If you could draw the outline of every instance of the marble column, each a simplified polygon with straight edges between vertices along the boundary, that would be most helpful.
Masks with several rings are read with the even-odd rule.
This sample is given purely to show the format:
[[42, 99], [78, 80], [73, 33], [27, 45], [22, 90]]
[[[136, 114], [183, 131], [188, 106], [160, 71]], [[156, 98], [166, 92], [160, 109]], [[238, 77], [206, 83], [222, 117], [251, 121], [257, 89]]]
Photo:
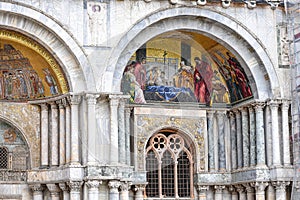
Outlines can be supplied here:
[[71, 106], [67, 105], [65, 107], [65, 115], [66, 113], [65, 119], [66, 117], [65, 121], [66, 123], [65, 127], [66, 133], [65, 132], [66, 136], [65, 147], [66, 148], [65, 153], [66, 151], [66, 163], [70, 163], [71, 161], [71, 112], [70, 107]]
[[247, 200], [245, 189], [242, 185], [235, 185], [236, 189], [239, 194], [239, 200]]
[[88, 131], [88, 146], [87, 144], [88, 150], [88, 165], [95, 164], [96, 162], [96, 156], [97, 146], [96, 133], [97, 135], [96, 128], [96, 114], [95, 116], [96, 105], [97, 99], [96, 101], [97, 96], [93, 94], [86, 94], [87, 108], [87, 113], [88, 111], [87, 117], [88, 121], [87, 119], [88, 127], [87, 125]]
[[49, 123], [48, 110], [48, 105], [46, 104], [41, 104], [41, 166], [44, 167], [48, 166], [49, 164], [49, 153], [48, 155], [49, 149], [48, 149], [49, 147], [48, 141], [49, 137], [49, 131], [48, 127]]
[[135, 185], [135, 191], [136, 191], [134, 200], [144, 200], [144, 194], [143, 196], [145, 188], [147, 186], [143, 185]]
[[231, 165], [233, 170], [237, 169], [237, 142], [236, 133], [237, 135], [236, 129], [236, 125], [235, 116], [233, 112], [231, 112], [229, 113], [230, 121], [230, 132], [231, 148]]
[[71, 165], [80, 165], [79, 150], [79, 105], [81, 101], [81, 96], [77, 95], [72, 95], [71, 97], [70, 95], [71, 113]]
[[278, 108], [279, 106], [277, 101], [271, 101], [270, 104], [271, 113], [272, 123], [272, 146], [273, 162], [273, 166], [280, 166], [281, 164], [280, 157], [281, 159], [280, 148], [280, 144], [279, 129], [278, 122], [279, 124], [278, 117]]
[[275, 188], [276, 192], [276, 200], [286, 200], [286, 186], [290, 184], [290, 182], [278, 181], [274, 182], [272, 182], [272, 184]]
[[229, 186], [229, 190], [231, 193], [231, 200], [238, 200], [238, 193], [235, 187], [233, 186]]
[[59, 183], [59, 186], [60, 188], [63, 192], [63, 200], [69, 200], [70, 199], [69, 188], [67, 185], [68, 184], [63, 183]]
[[198, 185], [197, 187], [198, 195], [198, 200], [207, 200], [207, 196], [206, 194], [209, 188], [209, 186]]
[[243, 151], [242, 147], [243, 149], [242, 136], [242, 131], [241, 116], [240, 112], [237, 110], [233, 111], [235, 112], [236, 118], [236, 124], [237, 140], [237, 156], [238, 164], [238, 168], [242, 168], [243, 164]]
[[213, 200], [214, 198], [214, 190], [213, 186], [209, 186], [206, 194], [207, 196], [207, 200]]
[[81, 200], [81, 194], [80, 196], [81, 190], [81, 189], [83, 182], [79, 181], [71, 181], [67, 183], [70, 189], [70, 200]]
[[256, 143], [255, 126], [255, 115], [254, 110], [252, 106], [250, 106], [248, 107], [249, 113], [249, 125], [250, 143], [250, 166], [255, 166], [256, 164]]
[[208, 141], [208, 161], [209, 171], [214, 171], [215, 169], [215, 164], [214, 147], [214, 127], [213, 129], [214, 123], [214, 111], [208, 111], [207, 113], [207, 117]]
[[64, 98], [63, 100], [57, 101], [57, 103], [59, 107], [59, 165], [61, 166], [65, 164], [66, 162], [66, 152], [65, 143], [66, 139], [65, 128], [65, 107], [66, 103], [65, 102], [64, 104], [65, 100]]
[[242, 120], [242, 132], [243, 150], [243, 167], [249, 167], [250, 154], [249, 135], [249, 125], [248, 110], [247, 108], [243, 108], [239, 110], [241, 110]]
[[224, 117], [225, 113], [223, 112], [217, 112], [218, 131], [218, 136], [219, 136], [218, 140], [219, 160], [219, 170], [224, 171], [226, 170], [226, 164], [225, 147], [225, 139], [224, 122]]
[[59, 141], [58, 134], [58, 110], [57, 105], [55, 102], [51, 102], [50, 107], [51, 105], [51, 166], [57, 166], [59, 165], [58, 144], [58, 139]]
[[130, 186], [127, 182], [123, 182], [122, 184], [121, 182], [120, 189], [120, 200], [129, 200], [129, 186]]
[[218, 200], [222, 200], [223, 198], [223, 191], [225, 188], [225, 186], [223, 185], [216, 185], [214, 186], [215, 192], [215, 198], [213, 199]]
[[283, 148], [283, 162], [284, 166], [289, 166], [291, 165], [290, 150], [290, 143], [289, 126], [289, 122], [288, 115], [289, 105], [290, 105], [289, 101], [283, 99], [281, 108], [282, 112], [282, 130]]
[[265, 155], [265, 142], [264, 127], [264, 123], [263, 108], [264, 104], [262, 103], [257, 103], [253, 106], [255, 106], [255, 110], [256, 130], [256, 148], [257, 162], [257, 166], [265, 166], [266, 162]]
[[265, 189], [268, 185], [268, 183], [266, 182], [257, 182], [253, 185], [255, 186], [256, 196], [256, 200], [265, 200]]
[[96, 180], [88, 180], [86, 183], [86, 184], [88, 188], [88, 199], [91, 200], [99, 200], [99, 187], [101, 183], [102, 185], [102, 181]]
[[119, 189], [120, 185], [121, 185], [119, 181], [118, 181], [112, 180], [114, 181], [109, 181], [108, 185], [109, 189], [109, 199], [112, 200], [119, 200]]
[[119, 142], [118, 135], [118, 107], [119, 101], [118, 97], [114, 95], [110, 95], [109, 97], [110, 101], [110, 132], [111, 130], [110, 137], [110, 164], [117, 164], [119, 161], [119, 153], [118, 140]]
[[274, 187], [271, 183], [267, 188], [266, 192], [267, 194], [267, 200], [272, 200], [276, 199]]
[[47, 187], [50, 192], [51, 200], [60, 200], [60, 189], [58, 185], [54, 184], [47, 184]]
[[125, 111], [125, 143], [126, 159], [126, 164], [129, 165], [131, 164], [130, 146], [130, 120], [131, 108], [126, 108]]
[[124, 100], [123, 98], [119, 100], [118, 117], [118, 136], [119, 142], [118, 140], [119, 154], [119, 162], [123, 164], [127, 163], [126, 162], [126, 157], [125, 142], [126, 144], [125, 137], [125, 98]]
[[268, 105], [267, 104], [264, 112], [265, 120], [266, 118], [265, 125], [265, 137], [266, 145], [265, 143], [266, 149], [266, 164], [267, 166], [271, 166], [273, 161], [272, 160], [272, 128], [272, 124], [271, 115], [270, 106]]
[[33, 200], [43, 200], [43, 193], [44, 187], [40, 184], [35, 184], [33, 185], [29, 185], [29, 186], [33, 193]]
[[247, 196], [247, 200], [255, 200], [255, 191], [253, 187], [249, 184], [244, 184], [245, 189], [246, 187]]

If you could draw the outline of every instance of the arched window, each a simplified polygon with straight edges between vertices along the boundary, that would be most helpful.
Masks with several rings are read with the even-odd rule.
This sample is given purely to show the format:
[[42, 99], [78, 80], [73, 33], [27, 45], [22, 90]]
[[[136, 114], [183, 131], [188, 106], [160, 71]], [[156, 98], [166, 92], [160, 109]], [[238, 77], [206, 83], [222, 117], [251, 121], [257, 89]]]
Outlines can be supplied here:
[[184, 139], [179, 135], [175, 133], [167, 132], [159, 133], [153, 136], [148, 143], [146, 153], [146, 162], [147, 180], [148, 184], [146, 188], [146, 196], [150, 198], [193, 198], [193, 162], [192, 155], [188, 146]]

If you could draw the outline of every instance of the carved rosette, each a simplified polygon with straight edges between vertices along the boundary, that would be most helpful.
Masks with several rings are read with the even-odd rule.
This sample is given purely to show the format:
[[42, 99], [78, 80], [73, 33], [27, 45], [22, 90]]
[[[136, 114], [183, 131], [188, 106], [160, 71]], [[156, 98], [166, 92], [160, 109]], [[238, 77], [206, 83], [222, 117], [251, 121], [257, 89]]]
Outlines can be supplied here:
[[71, 181], [67, 183], [69, 187], [71, 192], [80, 192], [81, 188], [81, 187], [83, 183], [82, 181]]
[[145, 147], [147, 140], [151, 135], [164, 128], [171, 128], [178, 129], [182, 130], [189, 135], [192, 140], [195, 141], [195, 147], [199, 153], [198, 158], [197, 156], [198, 164], [200, 170], [204, 170], [205, 166], [205, 155], [204, 134], [206, 131], [206, 118], [191, 119], [191, 118], [181, 118], [161, 116], [145, 116], [139, 115], [136, 122], [137, 128], [137, 152], [138, 170], [144, 170], [145, 162]]

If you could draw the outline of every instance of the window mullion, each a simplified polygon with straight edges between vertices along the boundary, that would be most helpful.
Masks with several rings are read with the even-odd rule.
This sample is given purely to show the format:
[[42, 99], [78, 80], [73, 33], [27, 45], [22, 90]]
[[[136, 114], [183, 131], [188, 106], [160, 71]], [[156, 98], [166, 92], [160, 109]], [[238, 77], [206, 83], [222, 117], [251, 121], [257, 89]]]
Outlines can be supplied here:
[[158, 167], [158, 181], [159, 185], [158, 183], [159, 187], [159, 197], [162, 198], [163, 198], [162, 191], [162, 174], [161, 169], [162, 171], [161, 165], [162, 167], [162, 163], [161, 156], [158, 163], [159, 164]]
[[178, 198], [179, 198], [178, 191], [178, 177], [177, 168], [178, 164], [177, 157], [175, 154], [174, 159], [175, 157], [174, 162], [174, 183], [175, 197]]

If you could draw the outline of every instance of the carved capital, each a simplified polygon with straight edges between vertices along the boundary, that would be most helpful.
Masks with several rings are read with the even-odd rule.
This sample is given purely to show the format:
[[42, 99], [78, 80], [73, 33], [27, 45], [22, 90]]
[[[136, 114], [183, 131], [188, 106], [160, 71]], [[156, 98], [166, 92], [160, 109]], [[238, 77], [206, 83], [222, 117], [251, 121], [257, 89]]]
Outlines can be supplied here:
[[96, 180], [88, 180], [86, 183], [87, 187], [90, 189], [98, 189], [100, 185], [101, 183], [102, 185], [102, 181]]
[[222, 193], [223, 191], [226, 187], [227, 186], [221, 185], [216, 185], [215, 187], [214, 185], [215, 192], [218, 193]]
[[229, 192], [234, 193], [238, 192], [237, 191], [235, 187], [231, 185], [228, 187]]
[[252, 184], [243, 184], [243, 185], [245, 188], [247, 192], [248, 193], [254, 193], [254, 188]]
[[272, 101], [268, 102], [268, 106], [269, 105], [271, 109], [278, 109], [279, 105], [280, 102], [277, 100], [270, 100]]
[[204, 192], [202, 193], [204, 193], [209, 190], [209, 186], [203, 185], [199, 185], [197, 187], [197, 191], [200, 193]]
[[111, 190], [116, 189], [118, 189], [121, 185], [120, 181], [118, 181], [112, 180], [114, 181], [109, 181], [108, 186]]
[[255, 188], [257, 192], [264, 192], [265, 188], [269, 185], [268, 184], [267, 182], [256, 182], [255, 184]]
[[245, 189], [243, 185], [235, 185], [236, 191], [239, 193], [241, 193], [245, 192]]
[[273, 184], [272, 185], [275, 187], [276, 191], [285, 192], [286, 192], [286, 186], [287, 186], [291, 183], [288, 181], [275, 181], [271, 183]]
[[116, 108], [119, 104], [119, 98], [118, 97], [114, 95], [110, 95], [109, 98], [110, 107], [111, 106], [115, 106]]
[[65, 192], [69, 192], [69, 186], [68, 188], [67, 184], [63, 183], [59, 183], [59, 186], [61, 190]]
[[134, 190], [135, 192], [140, 191], [144, 191], [146, 186], [146, 184], [138, 184], [134, 185]]
[[67, 183], [70, 189], [70, 191], [80, 192], [81, 188], [81, 187], [83, 183], [82, 181], [71, 181]]
[[81, 95], [70, 95], [69, 98], [70, 104], [73, 105], [79, 105], [81, 101]]
[[45, 103], [41, 104], [40, 103], [41, 109], [41, 111], [48, 111], [48, 105]]
[[92, 94], [86, 94], [85, 97], [86, 100], [88, 105], [96, 105], [98, 95]]
[[289, 100], [282, 100], [282, 107], [281, 105], [282, 110], [287, 111], [289, 108], [291, 101]]
[[128, 191], [131, 184], [132, 183], [122, 182], [120, 185], [119, 189], [122, 191]]
[[55, 184], [47, 184], [47, 188], [49, 189], [51, 196], [59, 196], [60, 190], [59, 186]]
[[32, 193], [42, 193], [43, 189], [44, 191], [44, 186], [43, 186], [40, 184], [35, 184], [33, 185], [29, 185], [30, 189], [34, 192]]

